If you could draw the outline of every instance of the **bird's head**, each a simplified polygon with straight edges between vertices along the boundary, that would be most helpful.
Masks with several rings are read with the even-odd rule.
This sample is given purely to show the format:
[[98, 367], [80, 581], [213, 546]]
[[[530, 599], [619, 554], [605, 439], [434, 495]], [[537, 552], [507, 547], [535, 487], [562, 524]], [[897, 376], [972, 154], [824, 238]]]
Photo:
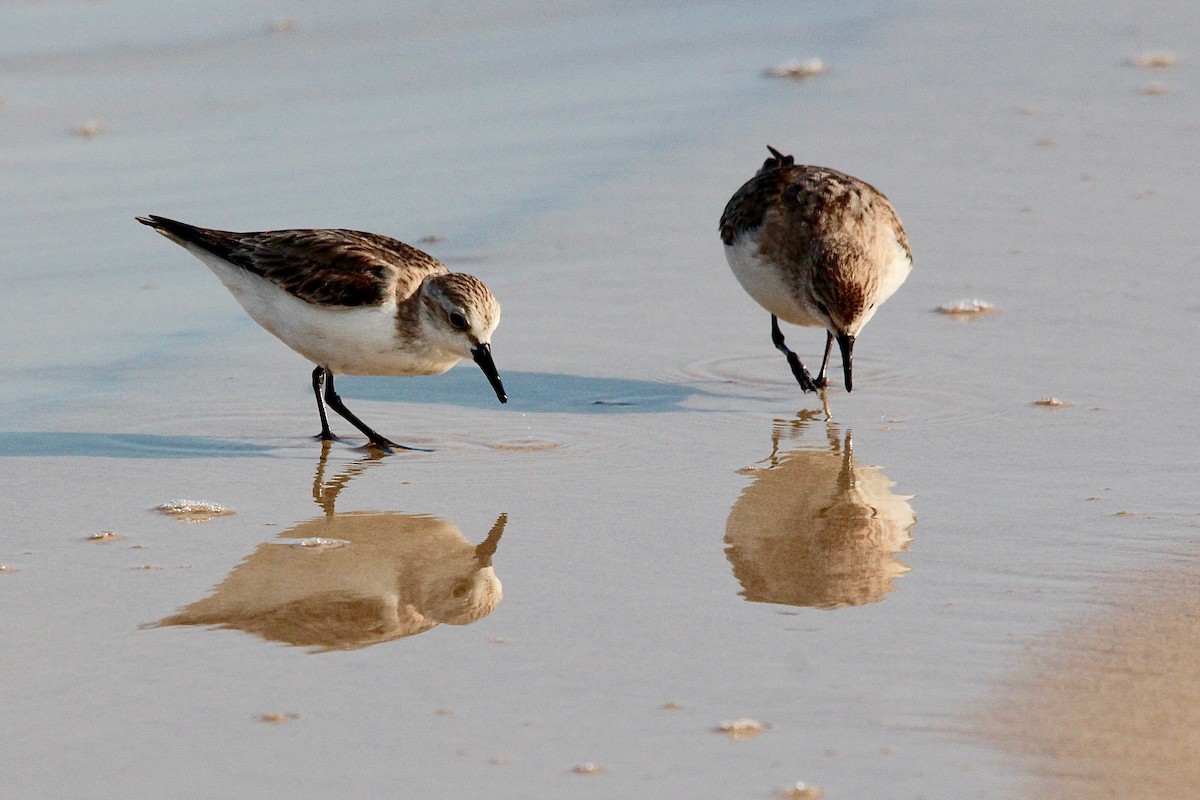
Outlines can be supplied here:
[[422, 332], [426, 339], [437, 348], [460, 358], [470, 358], [478, 364], [502, 403], [507, 402], [507, 396], [491, 355], [490, 339], [500, 320], [500, 306], [486, 285], [475, 277], [460, 273], [444, 273], [427, 278], [421, 288], [422, 310]]
[[814, 305], [827, 330], [837, 341], [841, 353], [845, 385], [848, 392], [852, 390], [852, 360], [854, 343], [858, 334], [875, 313], [876, 303], [866, 299], [866, 293], [851, 291], [833, 292], [825, 299], [816, 299]]

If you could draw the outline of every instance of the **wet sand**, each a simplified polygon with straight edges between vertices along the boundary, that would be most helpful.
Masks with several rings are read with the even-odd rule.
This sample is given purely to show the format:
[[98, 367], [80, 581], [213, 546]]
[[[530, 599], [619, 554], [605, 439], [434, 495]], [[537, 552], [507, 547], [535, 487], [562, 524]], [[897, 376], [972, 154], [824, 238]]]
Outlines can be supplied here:
[[[1132, 10], [1117, 2], [965, 8], [949, 3], [864, 6], [768, 4], [520, 4], [499, 14], [482, 5], [218, 5], [172, 17], [120, 0], [7, 6], [0, 11], [0, 131], [7, 190], [0, 204], [0, 272], [4, 285], [1, 565], [3, 790], [14, 797], [481, 796], [768, 797], [803, 780], [829, 797], [976, 798], [1101, 795], [1148, 781], [1143, 765], [1172, 763], [1185, 790], [1195, 770], [1192, 742], [1161, 725], [1164, 762], [1133, 745], [1159, 722], [1113, 726], [1102, 768], [1079, 760], [1094, 685], [1143, 709], [1195, 709], [1187, 672], [1159, 669], [1191, 651], [1186, 590], [1195, 562], [1198, 409], [1195, 161], [1199, 16], [1188, 2]], [[385, 435], [436, 451], [369, 460], [351, 437], [321, 453], [306, 363], [253, 324], [205, 268], [132, 221], [147, 212], [225, 229], [339, 225], [396, 235], [487, 281], [505, 308], [493, 349], [512, 401], [502, 408], [471, 364], [436, 378], [339, 380], [346, 402]], [[722, 205], [764, 158], [766, 144], [865, 178], [889, 195], [907, 226], [917, 268], [858, 339], [854, 394], [830, 390], [831, 420], [796, 388], [769, 338], [769, 318], [735, 284], [715, 231]], [[413, 568], [453, 577], [503, 516], [506, 522], [468, 625], [443, 624]], [[236, 513], [189, 524], [153, 509], [182, 498], [218, 503]], [[802, 82], [764, 76], [770, 66], [818, 56], [827, 70]], [[964, 322], [934, 309], [971, 299], [994, 304], [994, 312]], [[820, 356], [820, 331], [788, 330], [788, 342], [808, 361]], [[251, 597], [255, 612], [159, 622]], [[751, 740], [731, 741], [718, 727], [745, 717], [766, 726]], [[1166, 68], [1128, 64], [1158, 50], [1177, 55]], [[415, 527], [441, 542], [412, 551]], [[312, 537], [350, 544], [291, 549]]]
[[1131, 585], [1106, 586], [1104, 608], [1036, 641], [1029, 657], [1001, 684], [1005, 687], [980, 723], [982, 730], [994, 736], [998, 745], [1017, 756], [1019, 768], [1032, 773], [1027, 796], [1053, 798], [1152, 797], [1170, 800], [1195, 797], [1200, 780], [1200, 669], [1194, 656], [1200, 649], [1200, 601], [1196, 596], [1198, 572], [1193, 562], [1185, 568], [1160, 569], [1135, 576]]

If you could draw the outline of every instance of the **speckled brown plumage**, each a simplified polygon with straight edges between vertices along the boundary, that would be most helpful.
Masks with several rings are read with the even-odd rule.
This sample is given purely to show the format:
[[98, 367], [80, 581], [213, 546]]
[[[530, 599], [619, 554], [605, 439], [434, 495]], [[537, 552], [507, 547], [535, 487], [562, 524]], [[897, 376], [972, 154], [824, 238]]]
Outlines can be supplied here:
[[903, 226], [886, 196], [865, 181], [829, 168], [794, 164], [793, 156], [782, 156], [772, 149], [776, 156], [767, 160], [757, 174], [739, 189], [726, 205], [720, 221], [721, 239], [728, 246], [740, 235], [771, 223], [788, 231], [774, 235], [778, 252], [812, 253], [818, 257], [833, 261], [861, 249], [861, 243], [855, 240], [870, 217], [881, 214], [893, 224], [901, 245], [911, 261], [912, 254]]
[[400, 302], [411, 295], [428, 275], [448, 272], [447, 268], [430, 255], [395, 239], [367, 232], [339, 229], [305, 229], [250, 232], [230, 232], [199, 227], [151, 214], [147, 223], [183, 242], [195, 244], [230, 262], [272, 282], [304, 301], [320, 305], [354, 307], [378, 304], [392, 295]]

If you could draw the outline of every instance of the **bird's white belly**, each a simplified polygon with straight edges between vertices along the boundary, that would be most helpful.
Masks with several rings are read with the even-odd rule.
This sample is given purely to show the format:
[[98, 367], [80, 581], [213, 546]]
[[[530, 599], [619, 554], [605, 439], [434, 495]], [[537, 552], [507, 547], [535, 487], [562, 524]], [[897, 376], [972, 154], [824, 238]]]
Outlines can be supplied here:
[[396, 324], [396, 305], [393, 300], [379, 306], [361, 307], [318, 306], [297, 298], [273, 283], [194, 246], [188, 249], [211, 269], [255, 321], [305, 358], [338, 374], [394, 376], [441, 374], [450, 369], [461, 358], [418, 342], [400, 340]]
[[791, 324], [813, 327], [824, 327], [825, 323], [808, 310], [799, 296], [794, 283], [789, 282], [779, 266], [764, 262], [760, 256], [758, 243], [752, 235], [743, 235], [725, 248], [726, 257], [737, 280], [748, 294], [766, 310], [780, 319]]

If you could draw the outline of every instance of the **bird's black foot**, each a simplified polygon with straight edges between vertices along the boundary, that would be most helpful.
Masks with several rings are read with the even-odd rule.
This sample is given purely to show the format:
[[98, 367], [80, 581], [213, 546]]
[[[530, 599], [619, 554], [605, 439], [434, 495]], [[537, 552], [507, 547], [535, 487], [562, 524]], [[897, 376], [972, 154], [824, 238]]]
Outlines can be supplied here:
[[820, 387], [818, 383], [812, 378], [809, 372], [803, 365], [795, 354], [788, 351], [787, 356], [788, 363], [794, 376], [801, 388], [805, 393], [810, 392], [817, 392]]
[[818, 386], [800, 360], [796, 354], [787, 347], [776, 316], [772, 315], [771, 320], [771, 334], [773, 344], [786, 358], [793, 375], [804, 392], [814, 392], [818, 391]]

